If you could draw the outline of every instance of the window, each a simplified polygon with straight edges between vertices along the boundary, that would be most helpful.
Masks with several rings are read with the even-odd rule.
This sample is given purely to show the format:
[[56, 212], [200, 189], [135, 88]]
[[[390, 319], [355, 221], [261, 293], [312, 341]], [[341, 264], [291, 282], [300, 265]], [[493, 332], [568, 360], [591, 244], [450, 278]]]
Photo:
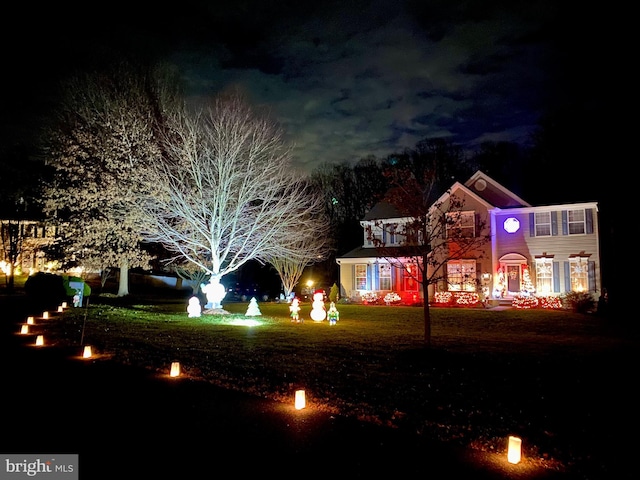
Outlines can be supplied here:
[[570, 259], [570, 275], [571, 291], [580, 292], [588, 291], [589, 284], [588, 281], [588, 259], [583, 257], [574, 257]]
[[578, 210], [569, 210], [567, 213], [568, 227], [568, 231], [569, 235], [578, 234], [584, 234], [586, 230], [585, 227], [585, 212], [582, 208]]
[[476, 291], [476, 262], [473, 258], [472, 260], [454, 260], [447, 263], [447, 278], [449, 291]]
[[367, 274], [366, 276], [367, 264], [355, 264], [355, 290], [367, 290]]
[[414, 222], [405, 224], [404, 231], [404, 240], [407, 245], [423, 245], [423, 238], [422, 225], [419, 224], [419, 222]]
[[551, 212], [542, 212], [540, 213], [535, 213], [535, 236], [551, 236]]
[[396, 229], [397, 231], [397, 225], [393, 224], [388, 225], [389, 240], [389, 244], [392, 245], [396, 245], [398, 241], [397, 238]]
[[553, 292], [553, 269], [552, 258], [537, 258], [535, 261], [536, 289], [539, 294], [547, 294]]
[[465, 237], [463, 238], [475, 237], [475, 216], [474, 212], [457, 212], [453, 213], [447, 213], [447, 238], [458, 238]]
[[379, 264], [379, 290], [392, 290], [391, 285], [391, 264]]
[[377, 246], [383, 239], [383, 229], [379, 226], [374, 226], [367, 227], [367, 244], [370, 246]]

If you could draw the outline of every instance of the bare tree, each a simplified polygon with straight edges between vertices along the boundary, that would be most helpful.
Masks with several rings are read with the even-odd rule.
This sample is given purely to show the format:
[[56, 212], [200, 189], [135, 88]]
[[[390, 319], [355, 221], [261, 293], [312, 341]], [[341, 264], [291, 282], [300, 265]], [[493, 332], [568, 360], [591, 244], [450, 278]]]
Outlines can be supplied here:
[[[474, 256], [479, 259], [482, 254], [482, 247], [490, 241], [486, 219], [473, 217], [473, 228], [466, 228], [468, 215], [465, 211], [465, 199], [448, 193], [434, 200], [435, 178], [433, 171], [423, 170], [418, 178], [415, 172], [405, 168], [395, 168], [389, 172], [393, 186], [384, 198], [395, 210], [400, 221], [393, 223], [377, 219], [367, 231], [367, 236], [373, 243], [379, 256], [383, 258], [392, 266], [410, 275], [422, 288], [424, 296], [423, 302], [424, 322], [424, 340], [426, 348], [431, 346], [431, 321], [428, 297], [428, 286], [433, 285], [446, 280], [446, 264], [451, 261]], [[388, 245], [384, 238], [393, 238], [399, 239], [394, 246]], [[466, 280], [475, 282], [475, 278]]]
[[315, 219], [311, 218], [299, 225], [297, 232], [297, 239], [293, 247], [298, 253], [290, 252], [288, 256], [273, 257], [269, 262], [277, 272], [282, 282], [285, 296], [289, 296], [297, 284], [305, 269], [308, 266], [324, 260], [330, 255], [333, 250], [333, 241], [330, 235], [329, 222], [323, 219], [323, 215], [318, 214]]
[[[194, 112], [184, 110], [176, 111], [164, 140], [165, 158], [148, 170], [150, 184], [154, 185], [154, 194], [142, 195], [139, 204], [144, 221], [143, 232], [147, 241], [160, 243], [178, 259], [182, 257], [210, 274], [210, 285], [218, 285], [223, 276], [236, 270], [251, 259], [264, 264], [278, 258], [300, 258], [299, 233], [301, 226], [316, 216], [322, 221], [322, 198], [311, 194], [305, 178], [295, 173], [290, 162], [290, 147], [283, 142], [283, 134], [267, 114], [258, 114], [238, 91], [218, 96], [207, 106]], [[220, 308], [221, 299], [214, 301], [214, 308]]]

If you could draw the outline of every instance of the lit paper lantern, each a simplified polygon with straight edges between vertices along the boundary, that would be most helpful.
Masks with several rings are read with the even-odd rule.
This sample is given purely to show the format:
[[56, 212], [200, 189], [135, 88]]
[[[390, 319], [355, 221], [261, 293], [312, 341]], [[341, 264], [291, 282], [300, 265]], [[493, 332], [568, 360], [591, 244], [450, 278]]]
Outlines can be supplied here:
[[508, 451], [507, 458], [509, 463], [516, 464], [520, 462], [521, 458], [521, 449], [522, 441], [520, 438], [513, 436], [509, 436]]
[[63, 302], [61, 305], [63, 309], [66, 309], [68, 306], [67, 302]]
[[43, 346], [44, 344], [44, 339], [43, 335], [38, 335], [36, 339], [36, 341], [35, 345], [38, 346]]
[[29, 328], [28, 324], [23, 324], [21, 328], [20, 334], [28, 334], [29, 332]]
[[295, 393], [295, 409], [300, 410], [305, 408], [306, 406], [305, 390], [297, 390]]
[[33, 316], [29, 316], [27, 319], [27, 324], [32, 325], [34, 324], [34, 318]]
[[48, 319], [49, 317], [49, 313], [48, 311], [44, 311], [42, 316], [44, 319]]
[[172, 377], [178, 377], [180, 374], [180, 366], [179, 362], [172, 362], [171, 366], [170, 375]]
[[83, 358], [90, 358], [92, 355], [92, 349], [90, 345], [88, 345], [84, 347], [83, 354]]
[[59, 306], [57, 310], [58, 314], [59, 313], [63, 312], [63, 307], [61, 306]]

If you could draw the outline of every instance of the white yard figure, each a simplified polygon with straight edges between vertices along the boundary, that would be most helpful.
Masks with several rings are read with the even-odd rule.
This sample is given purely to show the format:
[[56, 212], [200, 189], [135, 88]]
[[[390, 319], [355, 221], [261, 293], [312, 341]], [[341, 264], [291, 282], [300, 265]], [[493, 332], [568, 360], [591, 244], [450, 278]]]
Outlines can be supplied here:
[[225, 287], [218, 281], [213, 279], [207, 284], [201, 284], [201, 288], [202, 292], [206, 294], [207, 299], [207, 303], [204, 308], [211, 309], [221, 309], [222, 307], [221, 303], [226, 294]]
[[330, 302], [330, 307], [327, 313], [327, 317], [330, 325], [335, 325], [339, 319], [339, 313], [334, 302]]
[[259, 308], [258, 303], [255, 297], [252, 297], [248, 306], [245, 316], [261, 316], [261, 312]]
[[189, 299], [189, 303], [187, 307], [188, 317], [192, 318], [196, 318], [201, 316], [201, 313], [202, 309], [200, 303], [200, 302], [197, 296], [193, 296]]
[[291, 304], [289, 308], [291, 313], [291, 322], [298, 323], [302, 323], [302, 322], [299, 315], [301, 308], [299, 304], [299, 299], [295, 297], [291, 300]]
[[324, 303], [324, 291], [316, 291], [313, 296], [313, 300], [311, 313], [310, 314], [313, 321], [319, 322], [323, 321], [326, 317], [326, 311]]

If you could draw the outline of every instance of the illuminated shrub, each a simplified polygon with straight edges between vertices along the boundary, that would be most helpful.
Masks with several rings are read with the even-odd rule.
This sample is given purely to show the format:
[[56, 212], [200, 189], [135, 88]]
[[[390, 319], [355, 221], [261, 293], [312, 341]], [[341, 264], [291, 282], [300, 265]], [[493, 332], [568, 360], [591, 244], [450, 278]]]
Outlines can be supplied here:
[[378, 294], [376, 292], [370, 291], [368, 292], [364, 292], [361, 296], [364, 304], [377, 304], [379, 300]]

